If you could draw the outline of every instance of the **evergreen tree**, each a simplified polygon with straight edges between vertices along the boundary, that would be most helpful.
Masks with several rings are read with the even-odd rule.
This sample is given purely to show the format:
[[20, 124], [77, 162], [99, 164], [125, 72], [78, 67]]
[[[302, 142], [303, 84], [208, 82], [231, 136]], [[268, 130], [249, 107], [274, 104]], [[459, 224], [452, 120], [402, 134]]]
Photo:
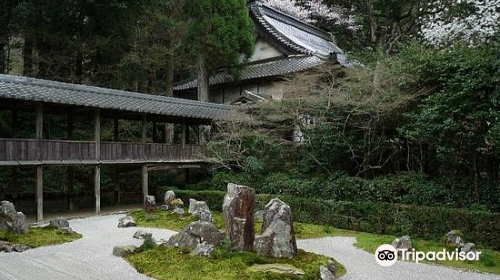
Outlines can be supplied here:
[[241, 61], [242, 53], [246, 58], [253, 52], [253, 29], [252, 24], [246, 4], [247, 0], [190, 0], [188, 3], [188, 13], [191, 17], [188, 34], [188, 40], [192, 53], [197, 56], [198, 74], [198, 100], [204, 101], [208, 101], [209, 71], [220, 65], [234, 70]]

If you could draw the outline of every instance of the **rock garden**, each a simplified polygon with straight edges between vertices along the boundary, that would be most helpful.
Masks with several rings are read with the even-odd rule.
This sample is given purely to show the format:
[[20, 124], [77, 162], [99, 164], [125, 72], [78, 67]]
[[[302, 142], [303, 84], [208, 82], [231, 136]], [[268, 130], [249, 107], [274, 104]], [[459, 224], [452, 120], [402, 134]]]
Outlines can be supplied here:
[[15, 205], [8, 201], [0, 201], [0, 252], [23, 252], [32, 248], [69, 242], [83, 237], [72, 230], [67, 220], [62, 218], [58, 218], [51, 221], [50, 224], [44, 227], [29, 227], [25, 215], [21, 212], [16, 211]]
[[144, 239], [144, 243], [141, 247], [127, 246], [116, 246], [113, 251], [114, 256], [124, 257], [140, 272], [157, 279], [208, 279], [317, 279], [330, 280], [345, 274], [345, 268], [334, 260], [327, 257], [298, 250], [296, 240], [292, 210], [289, 205], [278, 199], [273, 199], [255, 216], [255, 191], [251, 187], [229, 184], [222, 208], [224, 213], [212, 213], [205, 202], [190, 199], [187, 214], [182, 200], [175, 197], [175, 193], [170, 191], [165, 194], [164, 204], [160, 206], [161, 211], [154, 211], [155, 207], [146, 207], [147, 212], [139, 212], [123, 218], [118, 223], [118, 227], [145, 226], [154, 227], [160, 221], [165, 221], [170, 229], [179, 230], [179, 233], [166, 240], [156, 240], [150, 233], [139, 230], [134, 234], [134, 238]]

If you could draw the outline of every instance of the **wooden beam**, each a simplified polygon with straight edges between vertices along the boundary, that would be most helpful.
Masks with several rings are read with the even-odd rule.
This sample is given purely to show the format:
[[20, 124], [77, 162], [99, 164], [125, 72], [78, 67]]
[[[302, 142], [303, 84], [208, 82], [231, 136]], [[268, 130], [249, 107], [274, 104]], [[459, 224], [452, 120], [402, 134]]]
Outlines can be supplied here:
[[99, 215], [101, 212], [101, 199], [100, 201], [101, 192], [100, 175], [101, 169], [100, 165], [96, 165], [94, 168], [94, 181], [95, 201], [95, 209], [96, 215]]
[[145, 209], [146, 197], [147, 197], [149, 193], [148, 186], [148, 166], [145, 164], [143, 164], [142, 167], [142, 189], [143, 195], [144, 207]]
[[39, 165], [38, 167], [37, 165], [36, 180], [36, 192], [37, 212], [37, 222], [42, 222], [44, 218], [43, 215], [43, 166]]
[[66, 205], [68, 210], [73, 211], [74, 209], [73, 199], [74, 185], [74, 168], [73, 166], [69, 166], [67, 167], [66, 168], [67, 173], [66, 192], [66, 197], [67, 197], [66, 201]]
[[38, 160], [42, 161], [43, 160], [42, 156], [43, 156], [42, 150], [43, 132], [43, 104], [39, 103], [36, 108], [36, 138], [38, 142], [37, 149], [37, 154]]

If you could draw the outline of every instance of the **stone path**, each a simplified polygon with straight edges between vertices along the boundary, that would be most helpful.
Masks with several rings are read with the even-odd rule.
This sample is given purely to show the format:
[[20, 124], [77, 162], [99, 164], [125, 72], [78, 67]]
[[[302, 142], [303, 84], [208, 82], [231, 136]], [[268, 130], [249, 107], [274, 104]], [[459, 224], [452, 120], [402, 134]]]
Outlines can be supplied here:
[[[124, 215], [110, 215], [83, 219], [71, 220], [70, 225], [78, 232], [83, 234], [83, 238], [73, 242], [55, 246], [44, 247], [27, 251], [23, 253], [0, 253], [0, 280], [150, 280], [152, 279], [136, 272], [126, 261], [112, 255], [112, 248], [117, 245], [140, 245], [142, 241], [131, 238], [134, 232], [141, 228], [129, 228], [123, 229], [117, 228], [117, 220]], [[423, 280], [500, 280], [499, 276], [495, 275], [465, 272], [438, 266], [400, 262], [389, 268], [380, 267], [374, 260], [374, 256], [354, 247], [355, 238], [350, 237], [333, 237], [327, 238], [298, 241], [299, 247], [305, 250], [330, 256], [347, 266], [348, 274], [341, 279], [352, 280], [387, 280], [391, 279], [406, 280], [418, 279]], [[152, 229], [151, 231], [156, 239], [167, 239], [176, 232], [166, 230]]]

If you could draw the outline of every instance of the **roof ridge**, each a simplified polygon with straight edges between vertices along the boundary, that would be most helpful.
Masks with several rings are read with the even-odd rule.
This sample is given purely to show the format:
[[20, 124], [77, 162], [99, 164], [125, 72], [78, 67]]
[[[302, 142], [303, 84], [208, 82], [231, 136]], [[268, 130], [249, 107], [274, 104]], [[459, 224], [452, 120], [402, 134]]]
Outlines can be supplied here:
[[0, 74], [0, 82], [7, 82], [17, 84], [21, 84], [44, 87], [47, 88], [62, 89], [87, 92], [103, 95], [108, 95], [147, 100], [158, 101], [163, 103], [167, 103], [183, 105], [195, 105], [204, 107], [229, 109], [233, 107], [228, 105], [211, 103], [193, 100], [162, 96], [128, 91], [92, 86], [54, 81], [23, 76], [8, 75]]
[[[253, 3], [252, 5], [262, 6], [261, 7], [276, 15], [282, 16], [289, 20], [293, 22], [286, 22], [293, 25], [295, 25], [294, 26], [307, 32], [311, 31], [315, 32], [315, 35], [321, 36], [323, 39], [330, 40], [332, 39], [332, 33], [324, 30], [313, 25], [298, 19], [292, 15], [286, 13], [280, 10], [262, 3]], [[303, 27], [308, 27], [306, 28], [301, 28]]]

